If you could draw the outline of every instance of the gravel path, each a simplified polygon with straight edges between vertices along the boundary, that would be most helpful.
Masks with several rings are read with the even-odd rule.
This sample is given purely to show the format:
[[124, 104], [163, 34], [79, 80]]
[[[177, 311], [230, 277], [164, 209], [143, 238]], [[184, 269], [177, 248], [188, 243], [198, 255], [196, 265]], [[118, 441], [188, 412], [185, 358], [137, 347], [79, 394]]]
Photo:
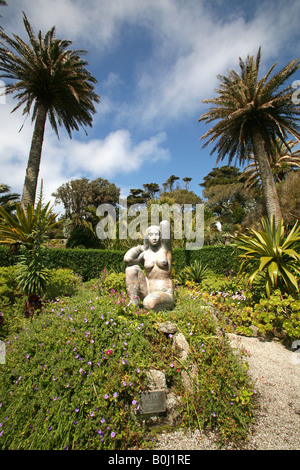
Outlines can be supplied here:
[[[243, 337], [229, 334], [232, 348], [245, 348], [249, 354], [247, 361], [249, 365], [249, 373], [256, 382], [255, 387], [258, 393], [259, 399], [256, 422], [251, 428], [248, 440], [241, 448], [251, 450], [300, 450], [300, 354], [286, 348], [276, 341], [265, 341], [258, 338]], [[215, 433], [205, 433], [202, 438], [199, 431], [186, 434], [182, 431], [177, 431], [173, 433], [160, 434], [155, 450], [218, 450]], [[228, 445], [227, 449], [232, 448]]]

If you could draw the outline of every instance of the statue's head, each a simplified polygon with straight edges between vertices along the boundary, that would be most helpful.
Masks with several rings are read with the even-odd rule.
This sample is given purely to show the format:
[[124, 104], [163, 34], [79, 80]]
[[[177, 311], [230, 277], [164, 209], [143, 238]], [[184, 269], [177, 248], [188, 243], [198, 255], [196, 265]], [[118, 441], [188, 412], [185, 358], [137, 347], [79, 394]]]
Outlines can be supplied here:
[[162, 245], [166, 250], [171, 250], [170, 227], [170, 223], [164, 220], [160, 224], [159, 226], [155, 225], [150, 226], [146, 229], [144, 239], [144, 245], [147, 250], [150, 247], [157, 247]]
[[145, 239], [147, 235], [147, 239], [148, 239], [150, 245], [152, 246], [156, 246], [160, 244], [161, 244], [161, 231], [159, 226], [157, 226], [153, 225], [153, 226], [148, 227], [145, 234]]

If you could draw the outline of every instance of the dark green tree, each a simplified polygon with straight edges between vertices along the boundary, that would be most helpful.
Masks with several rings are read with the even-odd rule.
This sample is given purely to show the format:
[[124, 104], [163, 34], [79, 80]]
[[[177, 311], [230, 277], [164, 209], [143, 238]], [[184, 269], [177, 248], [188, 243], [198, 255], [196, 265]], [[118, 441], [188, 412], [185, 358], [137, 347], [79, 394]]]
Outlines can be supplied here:
[[65, 217], [68, 219], [75, 218], [79, 220], [83, 218], [87, 218], [89, 213], [86, 209], [90, 206], [96, 208], [101, 204], [107, 203], [116, 206], [118, 202], [120, 194], [120, 189], [114, 184], [105, 179], [99, 178], [91, 181], [87, 178], [82, 178], [78, 179], [75, 179], [60, 186], [52, 195], [55, 199], [56, 204], [62, 203], [64, 205], [65, 213]]

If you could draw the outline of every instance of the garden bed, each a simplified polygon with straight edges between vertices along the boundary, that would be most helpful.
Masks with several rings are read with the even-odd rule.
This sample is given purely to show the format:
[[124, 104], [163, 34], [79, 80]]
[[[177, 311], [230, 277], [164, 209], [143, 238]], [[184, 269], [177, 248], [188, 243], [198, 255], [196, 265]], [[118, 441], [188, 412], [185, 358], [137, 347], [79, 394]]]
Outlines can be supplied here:
[[[57, 298], [45, 304], [41, 312], [36, 312], [33, 318], [25, 318], [23, 314], [24, 299], [16, 297], [14, 303], [4, 309], [4, 322], [1, 327], [1, 338], [6, 343], [6, 363], [1, 366], [0, 449], [110, 449], [147, 448], [155, 445], [155, 427], [148, 426], [139, 411], [140, 403], [140, 393], [148, 389], [147, 372], [151, 369], [164, 371], [168, 388], [180, 398], [176, 426], [188, 429], [217, 429], [220, 443], [230, 440], [234, 442], [246, 438], [250, 424], [254, 420], [255, 402], [254, 386], [247, 372], [247, 359], [242, 356], [236, 357], [224, 335], [218, 333], [215, 320], [206, 302], [188, 288], [180, 287], [176, 289], [176, 307], [170, 312], [155, 313], [127, 306], [128, 300], [125, 294], [113, 290], [109, 293], [100, 289], [98, 284], [80, 285], [72, 296]], [[189, 344], [189, 353], [185, 361], [179, 360], [172, 347], [172, 335], [167, 335], [159, 330], [158, 325], [166, 319], [175, 323]], [[188, 391], [182, 383], [182, 373], [189, 370], [193, 364], [197, 364], [197, 374], [192, 381], [192, 388]]]

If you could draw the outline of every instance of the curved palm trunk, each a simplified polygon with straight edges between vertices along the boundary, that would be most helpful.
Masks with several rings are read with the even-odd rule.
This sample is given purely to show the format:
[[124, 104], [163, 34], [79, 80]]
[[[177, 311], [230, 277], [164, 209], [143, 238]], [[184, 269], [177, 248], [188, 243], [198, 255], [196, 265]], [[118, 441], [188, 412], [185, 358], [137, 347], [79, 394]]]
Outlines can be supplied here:
[[276, 228], [279, 223], [282, 216], [281, 211], [279, 200], [275, 183], [268, 158], [264, 146], [264, 142], [261, 134], [258, 129], [253, 132], [253, 148], [254, 154], [259, 166], [259, 169], [262, 185], [267, 212], [269, 219], [274, 215], [275, 221]]
[[34, 204], [35, 200], [37, 185], [43, 143], [45, 126], [47, 114], [47, 109], [44, 105], [40, 105], [38, 109], [35, 124], [31, 145], [27, 167], [26, 172], [21, 203], [25, 207], [29, 204]]

